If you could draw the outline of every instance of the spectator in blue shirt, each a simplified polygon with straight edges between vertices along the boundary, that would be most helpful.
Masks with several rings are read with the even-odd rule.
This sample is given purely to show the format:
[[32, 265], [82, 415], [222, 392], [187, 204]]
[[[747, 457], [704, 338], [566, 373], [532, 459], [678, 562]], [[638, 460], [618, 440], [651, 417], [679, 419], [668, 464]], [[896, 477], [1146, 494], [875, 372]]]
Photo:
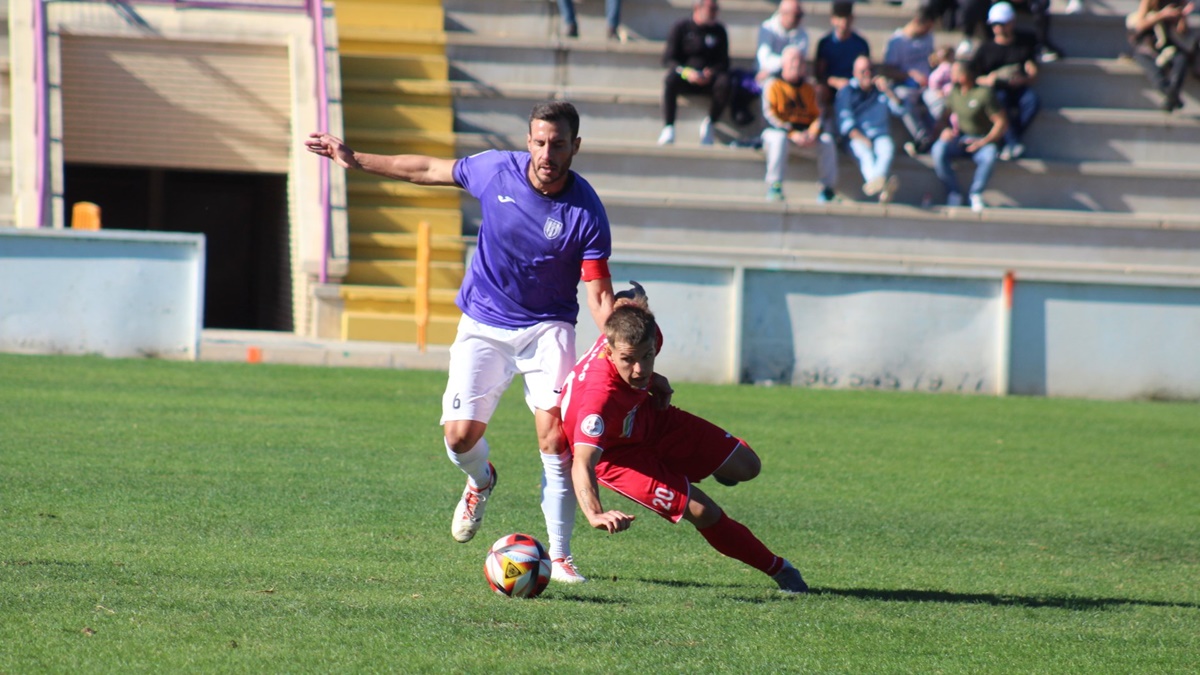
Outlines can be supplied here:
[[853, 3], [847, 0], [837, 0], [833, 3], [830, 18], [832, 30], [819, 40], [815, 58], [815, 76], [819, 84], [827, 87], [835, 92], [843, 87], [853, 76], [854, 63], [857, 57], [870, 55], [869, 45], [865, 39], [853, 30]]
[[895, 148], [889, 129], [889, 115], [902, 116], [904, 111], [903, 103], [890, 87], [885, 77], [873, 75], [870, 58], [864, 55], [856, 59], [853, 66], [853, 77], [838, 93], [835, 100], [838, 133], [847, 140], [850, 149], [858, 161], [864, 181], [863, 192], [869, 197], [878, 195], [881, 203], [890, 202], [898, 186], [898, 178], [890, 175]]

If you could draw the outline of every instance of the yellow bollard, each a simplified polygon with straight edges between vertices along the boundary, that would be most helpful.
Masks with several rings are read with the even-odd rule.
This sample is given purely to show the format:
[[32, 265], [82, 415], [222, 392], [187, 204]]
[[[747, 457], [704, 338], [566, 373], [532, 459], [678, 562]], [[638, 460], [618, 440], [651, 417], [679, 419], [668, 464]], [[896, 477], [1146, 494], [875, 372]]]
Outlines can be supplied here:
[[72, 229], [81, 230], [101, 230], [101, 209], [97, 204], [90, 202], [83, 201], [73, 204], [71, 225]]

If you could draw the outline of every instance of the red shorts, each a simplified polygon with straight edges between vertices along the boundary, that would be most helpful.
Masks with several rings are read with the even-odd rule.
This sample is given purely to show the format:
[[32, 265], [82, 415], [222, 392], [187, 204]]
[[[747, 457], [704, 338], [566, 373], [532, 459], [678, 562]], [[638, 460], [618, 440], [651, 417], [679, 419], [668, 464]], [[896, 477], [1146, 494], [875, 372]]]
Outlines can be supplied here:
[[730, 456], [741, 442], [718, 426], [673, 406], [664, 411], [656, 411], [652, 430], [646, 442], [617, 447], [603, 452], [596, 466], [596, 475], [600, 483], [655, 512], [674, 523], [683, 517], [689, 497], [690, 485], [712, 475]]

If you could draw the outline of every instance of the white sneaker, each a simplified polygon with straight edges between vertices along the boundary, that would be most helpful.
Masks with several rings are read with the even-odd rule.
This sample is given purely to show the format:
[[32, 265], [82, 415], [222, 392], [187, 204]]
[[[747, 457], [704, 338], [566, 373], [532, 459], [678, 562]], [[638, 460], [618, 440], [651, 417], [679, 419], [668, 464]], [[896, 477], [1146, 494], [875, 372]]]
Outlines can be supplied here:
[[949, 192], [947, 196], [946, 205], [950, 207], [960, 207], [963, 203], [963, 198], [961, 194], [957, 192]]
[[985, 209], [985, 204], [981, 194], [974, 193], [969, 195], [971, 212], [980, 213]]
[[701, 122], [699, 134], [701, 145], [712, 145], [714, 141], [712, 125], [712, 121], [709, 117], [705, 117]]
[[661, 146], [674, 144], [675, 138], [675, 131], [673, 125], [665, 125], [663, 128], [658, 139], [657, 144]]
[[878, 176], [868, 181], [864, 184], [862, 189], [864, 194], [867, 196], [874, 196], [880, 193], [885, 186], [886, 182], [886, 176]]
[[577, 583], [582, 583], [587, 581], [586, 577], [580, 574], [573, 562], [573, 558], [569, 556], [565, 558], [559, 558], [552, 561], [552, 566], [551, 579], [556, 582], [572, 584]]
[[1066, 14], [1081, 14], [1084, 10], [1084, 5], [1082, 0], [1069, 0], [1066, 9]]
[[886, 204], [891, 202], [899, 188], [900, 182], [898, 176], [893, 175], [888, 177], [882, 189], [879, 194], [879, 200], [881, 204]]
[[461, 543], [469, 542], [475, 535], [481, 526], [487, 502], [497, 482], [497, 473], [493, 465], [489, 461], [489, 468], [491, 475], [491, 481], [487, 488], [481, 489], [472, 487], [469, 481], [455, 510], [452, 525], [452, 535], [455, 540]]

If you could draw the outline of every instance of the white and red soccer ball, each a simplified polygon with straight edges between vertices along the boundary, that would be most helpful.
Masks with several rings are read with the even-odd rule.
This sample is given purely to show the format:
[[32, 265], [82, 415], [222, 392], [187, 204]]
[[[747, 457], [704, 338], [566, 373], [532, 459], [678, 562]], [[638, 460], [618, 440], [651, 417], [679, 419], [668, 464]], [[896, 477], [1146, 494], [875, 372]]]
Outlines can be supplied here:
[[516, 533], [502, 537], [493, 544], [485, 557], [484, 574], [490, 586], [495, 592], [509, 597], [532, 598], [540, 594], [549, 584], [551, 576], [551, 560], [544, 546], [539, 541], [526, 534]]

